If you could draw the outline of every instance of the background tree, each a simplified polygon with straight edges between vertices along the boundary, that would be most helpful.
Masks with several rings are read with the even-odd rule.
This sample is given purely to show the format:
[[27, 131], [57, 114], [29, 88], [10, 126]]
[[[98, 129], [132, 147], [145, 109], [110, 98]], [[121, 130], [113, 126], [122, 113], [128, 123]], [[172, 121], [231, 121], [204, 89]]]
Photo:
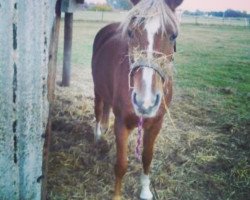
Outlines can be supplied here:
[[132, 2], [131, 4], [130, 0], [107, 0], [107, 3], [112, 6], [113, 9], [115, 9], [128, 10], [132, 8]]

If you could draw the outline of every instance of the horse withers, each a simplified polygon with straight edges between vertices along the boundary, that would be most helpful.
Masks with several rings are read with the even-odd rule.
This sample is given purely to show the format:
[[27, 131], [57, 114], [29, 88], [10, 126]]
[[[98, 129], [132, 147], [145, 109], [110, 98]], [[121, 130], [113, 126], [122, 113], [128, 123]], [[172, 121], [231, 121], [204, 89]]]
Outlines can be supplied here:
[[100, 30], [95, 38], [93, 47], [92, 68], [92, 73], [94, 82], [96, 126], [95, 131], [95, 139], [97, 142], [101, 135], [101, 131], [106, 130], [108, 126], [109, 113], [112, 107], [115, 117], [114, 130], [116, 138], [117, 155], [115, 167], [115, 186], [113, 199], [117, 200], [121, 198], [121, 191], [122, 179], [127, 170], [128, 162], [127, 155], [129, 134], [137, 125], [139, 120], [143, 120], [143, 129], [144, 129], [142, 158], [143, 172], [140, 179], [142, 187], [140, 195], [140, 199], [153, 199], [150, 189], [149, 171], [153, 153], [153, 148], [155, 140], [161, 128], [165, 112], [172, 98], [172, 79], [173, 57], [175, 41], [178, 34], [178, 21], [175, 15], [175, 10], [182, 2], [182, 0], [132, 0], [135, 5], [128, 14], [127, 18], [121, 23], [115, 23], [108, 25]]

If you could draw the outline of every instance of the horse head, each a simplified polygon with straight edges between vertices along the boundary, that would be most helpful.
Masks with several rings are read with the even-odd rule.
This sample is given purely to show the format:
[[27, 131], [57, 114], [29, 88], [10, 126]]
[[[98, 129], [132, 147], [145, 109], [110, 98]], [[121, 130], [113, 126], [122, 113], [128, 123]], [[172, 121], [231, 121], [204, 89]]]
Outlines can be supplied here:
[[167, 92], [173, 89], [167, 87], [172, 87], [171, 80], [172, 82], [173, 58], [175, 40], [178, 34], [178, 21], [174, 12], [176, 8], [183, 1], [179, 0], [143, 0], [139, 1], [133, 1], [135, 5], [129, 13], [127, 19], [121, 24], [123, 36], [127, 38], [128, 44], [128, 53], [130, 65], [129, 84], [132, 90], [131, 97], [131, 101], [136, 114], [143, 117], [154, 117], [157, 113], [162, 102], [167, 96], [172, 94]]

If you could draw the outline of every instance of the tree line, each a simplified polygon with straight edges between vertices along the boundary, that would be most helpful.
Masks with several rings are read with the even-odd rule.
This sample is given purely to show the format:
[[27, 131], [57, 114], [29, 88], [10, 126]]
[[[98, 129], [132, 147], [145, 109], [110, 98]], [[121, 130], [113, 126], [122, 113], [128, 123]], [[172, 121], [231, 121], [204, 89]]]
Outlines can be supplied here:
[[188, 11], [184, 11], [184, 14], [188, 15], [197, 16], [206, 16], [223, 17], [233, 17], [237, 18], [241, 17], [246, 18], [250, 18], [250, 14], [249, 14], [245, 11], [241, 11], [230, 9], [228, 9], [223, 12], [224, 11], [215, 11], [205, 12], [198, 10], [197, 10], [194, 12]]

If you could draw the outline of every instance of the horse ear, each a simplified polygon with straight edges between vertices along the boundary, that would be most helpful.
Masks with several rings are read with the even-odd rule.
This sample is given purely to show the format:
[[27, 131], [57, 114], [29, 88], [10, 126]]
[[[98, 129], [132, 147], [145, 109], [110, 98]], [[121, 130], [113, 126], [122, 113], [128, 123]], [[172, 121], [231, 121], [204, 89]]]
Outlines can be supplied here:
[[133, 4], [134, 5], [135, 5], [141, 0], [130, 0]]
[[167, 4], [171, 9], [171, 10], [175, 11], [175, 10], [178, 6], [182, 4], [183, 0], [165, 0], [165, 1]]

